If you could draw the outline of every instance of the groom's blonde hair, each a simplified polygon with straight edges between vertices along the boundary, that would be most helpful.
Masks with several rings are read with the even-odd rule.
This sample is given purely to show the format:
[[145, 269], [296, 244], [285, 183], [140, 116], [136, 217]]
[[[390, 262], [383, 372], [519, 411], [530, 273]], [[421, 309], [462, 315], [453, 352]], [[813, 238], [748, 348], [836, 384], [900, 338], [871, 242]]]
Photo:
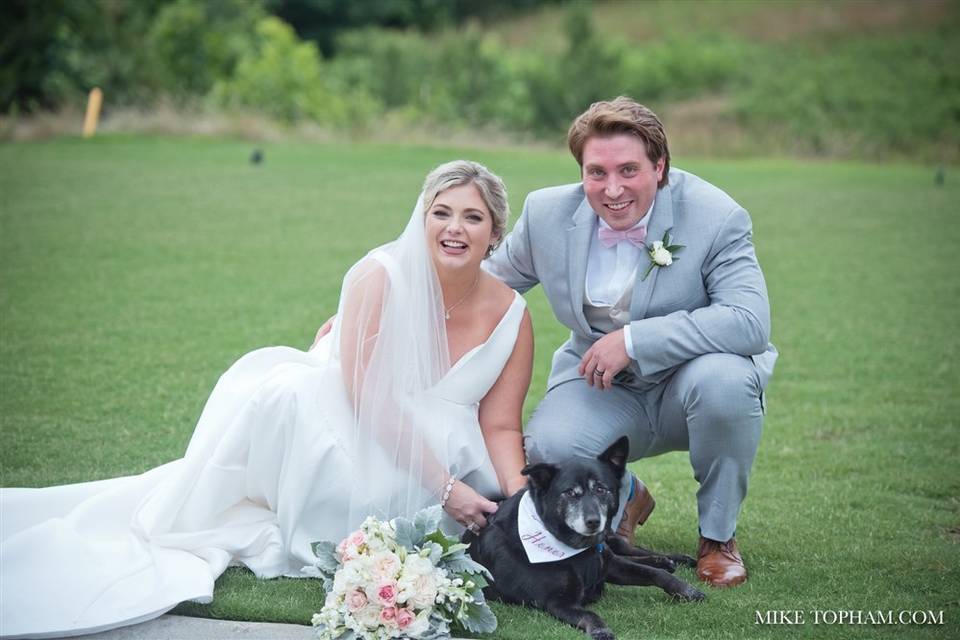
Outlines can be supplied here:
[[567, 141], [571, 152], [581, 167], [583, 166], [583, 148], [590, 137], [603, 137], [621, 134], [634, 135], [644, 143], [647, 156], [654, 165], [662, 158], [664, 162], [663, 173], [657, 188], [667, 185], [670, 165], [670, 155], [666, 135], [661, 121], [653, 111], [629, 97], [619, 96], [613, 100], [593, 103], [588, 109], [574, 120], [568, 132]]
[[506, 226], [509, 215], [509, 207], [506, 189], [502, 179], [481, 164], [467, 160], [456, 160], [438, 166], [426, 177], [423, 187], [422, 207], [425, 214], [440, 193], [449, 189], [467, 184], [474, 184], [479, 192], [492, 217], [492, 240], [487, 255], [493, 252], [505, 236]]

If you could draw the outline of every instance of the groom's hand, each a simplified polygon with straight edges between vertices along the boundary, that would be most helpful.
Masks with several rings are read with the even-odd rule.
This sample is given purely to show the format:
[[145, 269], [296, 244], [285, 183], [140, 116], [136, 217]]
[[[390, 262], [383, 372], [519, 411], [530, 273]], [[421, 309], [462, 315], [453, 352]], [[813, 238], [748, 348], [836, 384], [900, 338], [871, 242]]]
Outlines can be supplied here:
[[630, 358], [626, 351], [626, 347], [622, 329], [604, 336], [598, 340], [587, 350], [582, 359], [579, 368], [579, 374], [584, 377], [588, 384], [606, 390], [612, 388], [613, 378], [630, 363]]

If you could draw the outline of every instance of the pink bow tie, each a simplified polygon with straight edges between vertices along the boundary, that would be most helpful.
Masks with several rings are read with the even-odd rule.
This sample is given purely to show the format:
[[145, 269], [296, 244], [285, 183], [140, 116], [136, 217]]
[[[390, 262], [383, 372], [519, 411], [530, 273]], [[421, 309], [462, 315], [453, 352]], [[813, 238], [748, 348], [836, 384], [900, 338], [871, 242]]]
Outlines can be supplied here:
[[621, 241], [625, 240], [638, 247], [643, 248], [646, 235], [646, 226], [636, 227], [626, 231], [619, 231], [611, 229], [601, 225], [598, 230], [599, 239], [602, 245], [606, 248], [611, 248]]

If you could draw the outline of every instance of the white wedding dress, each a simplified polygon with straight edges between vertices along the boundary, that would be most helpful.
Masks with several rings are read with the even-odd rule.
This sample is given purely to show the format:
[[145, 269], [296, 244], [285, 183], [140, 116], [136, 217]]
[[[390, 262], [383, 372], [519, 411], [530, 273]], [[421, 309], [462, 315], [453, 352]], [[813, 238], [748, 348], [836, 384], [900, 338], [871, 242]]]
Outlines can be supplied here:
[[[90, 633], [143, 621], [160, 615], [184, 600], [210, 602], [215, 581], [229, 565], [245, 565], [259, 577], [295, 576], [313, 559], [309, 544], [318, 540], [338, 541], [358, 524], [346, 505], [352, 488], [370, 481], [357, 472], [350, 438], [352, 411], [339, 367], [328, 356], [330, 335], [310, 353], [287, 347], [264, 348], [243, 356], [219, 380], [204, 409], [184, 457], [140, 475], [59, 487], [0, 490], [0, 635], [7, 637], [55, 637]], [[514, 348], [526, 303], [517, 295], [487, 341], [465, 354], [429, 389], [412, 403], [431, 425], [430, 446], [436, 449], [438, 459], [450, 461], [466, 483], [490, 498], [500, 493], [478, 424], [478, 403], [498, 378]], [[384, 464], [378, 468], [390, 475], [389, 462]], [[377, 484], [390, 487], [388, 475]]]

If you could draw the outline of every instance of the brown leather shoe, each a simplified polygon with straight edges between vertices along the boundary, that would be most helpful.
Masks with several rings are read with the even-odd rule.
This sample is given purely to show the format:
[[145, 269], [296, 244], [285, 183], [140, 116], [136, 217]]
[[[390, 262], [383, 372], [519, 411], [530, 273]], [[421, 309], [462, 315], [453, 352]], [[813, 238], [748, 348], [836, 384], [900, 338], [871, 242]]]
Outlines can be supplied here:
[[633, 496], [626, 505], [624, 515], [615, 533], [632, 546], [635, 546], [635, 530], [647, 520], [654, 508], [656, 503], [646, 486], [634, 474], [633, 478], [634, 486]]
[[743, 583], [747, 578], [747, 572], [741, 556], [737, 548], [735, 537], [723, 543], [708, 539], [701, 536], [698, 549], [697, 574], [701, 580], [715, 587], [731, 587]]

